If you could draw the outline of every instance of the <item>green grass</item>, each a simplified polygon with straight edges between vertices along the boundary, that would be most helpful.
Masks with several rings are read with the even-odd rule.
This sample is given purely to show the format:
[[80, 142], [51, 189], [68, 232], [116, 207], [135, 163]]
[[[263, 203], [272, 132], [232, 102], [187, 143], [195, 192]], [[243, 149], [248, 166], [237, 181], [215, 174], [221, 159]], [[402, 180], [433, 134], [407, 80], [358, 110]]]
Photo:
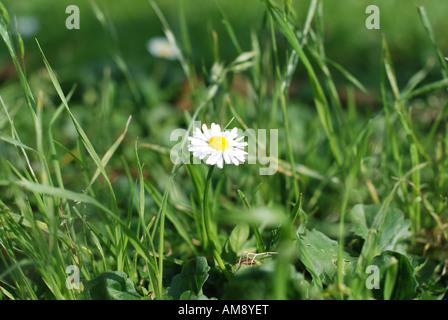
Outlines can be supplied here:
[[[448, 189], [447, 71], [443, 30], [448, 30], [443, 16], [433, 3], [422, 1], [420, 7], [394, 0], [381, 5], [381, 31], [365, 29], [365, 6], [353, 1], [344, 7], [320, 0], [291, 5], [289, 1], [208, 2], [196, 8], [205, 14], [200, 24], [195, 17], [195, 1], [176, 6], [152, 0], [140, 2], [131, 10], [99, 1], [81, 2], [82, 28], [76, 31], [41, 29], [35, 39], [23, 39], [10, 31], [16, 13], [27, 12], [17, 3], [4, 1], [0, 32], [4, 43], [0, 58], [17, 71], [2, 77], [0, 98], [0, 299], [411, 299], [446, 299], [447, 295]], [[212, 169], [204, 164], [174, 164], [170, 157], [171, 148], [182, 141], [169, 141], [172, 130], [182, 128], [190, 135], [195, 121], [229, 128], [278, 130], [278, 155], [270, 154], [270, 165], [278, 168], [274, 175], [261, 175], [259, 170], [269, 165], [260, 163]], [[181, 49], [178, 62], [151, 57], [145, 50], [145, 43], [151, 36], [164, 34]], [[80, 288], [66, 287], [69, 265], [80, 269]], [[370, 273], [365, 271], [372, 265], [379, 269], [379, 289], [368, 288]], [[55, 22], [64, 25], [63, 2], [54, 7]], [[406, 21], [396, 21], [387, 10], [406, 13]], [[261, 153], [277, 142], [268, 138], [267, 144], [256, 145]], [[352, 13], [353, 19], [339, 19], [340, 10]], [[247, 10], [247, 20], [244, 24], [237, 16]], [[412, 49], [412, 35], [419, 39], [418, 46]], [[39, 16], [42, 7], [27, 9]], [[69, 42], [64, 50], [60, 44], [64, 36]], [[150, 25], [147, 35], [139, 31]], [[83, 40], [85, 45], [74, 45], [74, 41]], [[88, 33], [98, 35], [93, 43]]]

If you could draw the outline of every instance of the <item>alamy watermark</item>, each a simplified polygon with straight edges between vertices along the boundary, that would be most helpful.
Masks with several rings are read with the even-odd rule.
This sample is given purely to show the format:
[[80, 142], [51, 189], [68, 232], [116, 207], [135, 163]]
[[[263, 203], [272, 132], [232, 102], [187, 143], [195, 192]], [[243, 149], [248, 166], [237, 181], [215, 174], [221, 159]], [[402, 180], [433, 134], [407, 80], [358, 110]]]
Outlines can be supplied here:
[[70, 265], [68, 266], [67, 266], [65, 271], [69, 276], [67, 277], [65, 282], [66, 288], [70, 290], [75, 289], [79, 290], [80, 288], [80, 284], [79, 286], [80, 280], [80, 276], [79, 267], [75, 265]]
[[380, 29], [380, 10], [378, 6], [374, 5], [369, 5], [366, 9], [365, 13], [369, 15], [366, 20], [365, 24], [366, 28], [370, 30], [375, 29]]
[[373, 289], [380, 289], [380, 271], [377, 265], [369, 265], [366, 269], [366, 274], [370, 274], [367, 278], [365, 282], [366, 288], [370, 290]]
[[80, 11], [78, 6], [74, 5], [69, 5], [68, 7], [67, 5], [65, 12], [70, 15], [66, 18], [65, 25], [68, 30], [76, 29], [80, 29]]

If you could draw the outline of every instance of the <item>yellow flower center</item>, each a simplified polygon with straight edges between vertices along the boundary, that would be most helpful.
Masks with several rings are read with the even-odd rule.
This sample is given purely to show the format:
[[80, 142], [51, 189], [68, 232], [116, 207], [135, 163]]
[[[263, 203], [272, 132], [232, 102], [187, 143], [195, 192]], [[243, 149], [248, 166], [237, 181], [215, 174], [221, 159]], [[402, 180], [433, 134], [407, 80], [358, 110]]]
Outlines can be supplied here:
[[170, 45], [167, 43], [163, 43], [165, 44], [161, 44], [160, 48], [158, 48], [158, 52], [160, 56], [164, 58], [169, 58], [173, 56], [172, 51]]
[[229, 143], [227, 139], [221, 136], [214, 136], [210, 138], [208, 142], [211, 147], [217, 150], [224, 150], [228, 148], [229, 147]]

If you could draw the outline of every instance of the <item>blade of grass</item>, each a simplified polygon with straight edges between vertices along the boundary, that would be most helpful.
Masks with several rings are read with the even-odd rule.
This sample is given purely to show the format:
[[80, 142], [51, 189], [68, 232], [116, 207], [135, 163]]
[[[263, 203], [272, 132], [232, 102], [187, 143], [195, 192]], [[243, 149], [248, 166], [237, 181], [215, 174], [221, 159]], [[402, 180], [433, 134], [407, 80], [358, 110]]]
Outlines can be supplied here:
[[[259, 230], [255, 222], [252, 222], [251, 224], [254, 235], [255, 235], [257, 252], [261, 253], [266, 251], [265, 250], [265, 246]], [[252, 207], [247, 199], [245, 195], [242, 191], [238, 189], [237, 192], [245, 207], [249, 209], [250, 210], [252, 210]]]
[[162, 297], [163, 291], [163, 285], [162, 281], [163, 279], [164, 245], [165, 238], [164, 237], [165, 227], [166, 207], [168, 199], [168, 195], [176, 173], [177, 169], [183, 165], [179, 165], [174, 167], [168, 183], [162, 198], [161, 204], [158, 213], [159, 218], [160, 216], [159, 231], [159, 248], [158, 246], [159, 259], [158, 270], [157, 285], [159, 296]]
[[[101, 160], [102, 166], [104, 168], [106, 167], [109, 161], [120, 145], [124, 138], [127, 132], [132, 116], [129, 116], [129, 117], [126, 123], [125, 128], [123, 132], [118, 138], [112, 146], [110, 147]], [[97, 168], [97, 169], [89, 184], [84, 191], [85, 195], [89, 190], [92, 185], [98, 177], [99, 176], [101, 172], [100, 168]]]
[[436, 37], [433, 31], [431, 24], [427, 15], [426, 10], [423, 6], [418, 6], [417, 8], [422, 22], [426, 32], [429, 37], [434, 48], [441, 68], [441, 72], [444, 79], [448, 77], [448, 66], [445, 61], [444, 56], [437, 42]]
[[118, 224], [123, 231], [129, 238], [134, 247], [139, 253], [143, 257], [150, 263], [151, 267], [155, 267], [153, 260], [155, 259], [150, 254], [150, 252], [146, 246], [136, 236], [134, 232], [128, 228], [128, 226], [112, 211], [93, 198], [87, 195], [78, 193], [65, 189], [43, 185], [24, 180], [16, 181], [8, 181], [0, 180], [0, 186], [8, 186], [15, 185], [30, 191], [45, 195], [48, 195], [93, 205], [100, 210], [105, 213], [114, 221]]
[[[198, 254], [197, 250], [193, 243], [192, 243], [190, 235], [174, 212], [166, 205], [165, 212], [166, 210], [166, 215], [168, 219], [174, 226], [176, 230], [183, 239], [186, 242], [196, 255]], [[161, 207], [163, 203], [163, 196], [152, 184], [145, 180], [145, 188], [159, 207]], [[155, 236], [156, 229], [153, 229], [151, 236], [153, 239]], [[159, 220], [160, 220], [160, 216], [158, 215]]]
[[82, 128], [72, 113], [68, 105], [67, 99], [63, 92], [59, 82], [44, 53], [39, 43], [36, 38], [37, 44], [41, 53], [43, 60], [49, 74], [54, 87], [56, 90], [69, 115], [84, 146], [91, 157], [100, 171], [107, 183], [111, 194], [114, 200], [113, 202], [115, 205], [115, 210], [118, 211], [118, 208], [116, 208], [116, 198], [110, 181], [100, 159], [93, 146], [90, 140], [87, 136]]
[[439, 80], [422, 86], [413, 90], [406, 91], [402, 97], [404, 99], [408, 100], [417, 96], [427, 94], [438, 89], [443, 89], [448, 87], [448, 78], [444, 78], [446, 79]]
[[[394, 108], [406, 133], [409, 146], [409, 151], [411, 159], [411, 163], [413, 167], [419, 166], [420, 161], [419, 157], [420, 153], [426, 160], [430, 160], [428, 155], [419, 141], [413, 128], [410, 116], [405, 108], [404, 103], [405, 103], [400, 95], [396, 78], [395, 73], [393, 69], [387, 44], [384, 36], [383, 38], [383, 64], [385, 68], [385, 73], [388, 79], [394, 95]], [[412, 222], [412, 229], [415, 234], [420, 233], [421, 209], [420, 201], [414, 202], [409, 204], [407, 206], [410, 218]], [[420, 187], [420, 171], [415, 171], [412, 176], [412, 181], [419, 190]], [[413, 189], [413, 199], [418, 198], [418, 193]], [[406, 195], [406, 191], [404, 188], [403, 190]]]
[[26, 78], [26, 76], [22, 68], [17, 54], [14, 48], [14, 45], [10, 36], [12, 34], [11, 30], [9, 26], [9, 21], [5, 21], [3, 14], [0, 18], [0, 34], [4, 41], [7, 47], [18, 75], [21, 86], [24, 91], [27, 104], [30, 113], [34, 121], [36, 116], [35, 111], [36, 104], [33, 93]]
[[336, 160], [339, 165], [342, 165], [342, 156], [341, 156], [337, 140], [337, 135], [335, 134], [331, 119], [327, 98], [326, 97], [311, 63], [301, 47], [296, 35], [291, 27], [277, 8], [273, 4], [270, 0], [265, 0], [265, 4], [267, 9], [280, 31], [285, 37], [294, 50], [295, 50], [306, 69], [309, 77], [313, 93], [313, 97], [319, 117], [322, 123], [325, 132], [329, 141], [330, 147]]
[[346, 235], [345, 230], [345, 217], [350, 194], [355, 186], [356, 178], [361, 167], [363, 159], [366, 153], [369, 139], [371, 134], [372, 124], [369, 120], [369, 122], [359, 135], [359, 142], [356, 143], [356, 148], [350, 148], [355, 150], [352, 156], [353, 161], [347, 176], [345, 180], [344, 189], [340, 211], [339, 228], [338, 250], [337, 255], [338, 255], [337, 264], [337, 280], [338, 288], [342, 290], [344, 283], [344, 272], [343, 274], [344, 261], [343, 257], [344, 239]]
[[[295, 162], [292, 148], [289, 124], [289, 118], [287, 115], [286, 102], [286, 98], [288, 94], [288, 90], [295, 70], [296, 70], [299, 59], [299, 54], [297, 51], [293, 51], [288, 61], [288, 64], [283, 75], [281, 73], [279, 67], [277, 49], [273, 24], [271, 22], [271, 35], [273, 46], [274, 56], [276, 63], [276, 68], [277, 74], [281, 83], [280, 101], [283, 115], [285, 130], [288, 154], [291, 170], [293, 188], [294, 188], [295, 201], [297, 201], [300, 194], [300, 190], [298, 182], [296, 178]], [[312, 21], [316, 11], [318, 2], [317, 0], [313, 0], [310, 5], [308, 12], [299, 46], [301, 47], [305, 44], [310, 27]], [[285, 19], [289, 16], [286, 14]]]
[[139, 104], [143, 102], [142, 96], [139, 90], [135, 80], [124, 58], [119, 46], [118, 41], [116, 30], [111, 20], [106, 18], [106, 16], [94, 0], [90, 0], [90, 3], [95, 16], [100, 23], [104, 30], [111, 36], [112, 40], [112, 46], [110, 46], [110, 53], [113, 60], [119, 69], [123, 74], [130, 89], [134, 99]]
[[12, 137], [11, 138], [15, 140], [19, 144], [18, 146], [24, 157], [29, 171], [31, 175], [33, 180], [36, 182], [38, 182], [36, 175], [32, 166], [29, 158], [26, 152], [26, 149], [20, 146], [22, 143], [19, 136], [17, 131], [14, 125], [14, 123], [8, 112], [8, 110], [5, 104], [1, 95], [0, 96], [0, 101], [6, 114], [10, 124]]
[[[60, 188], [64, 188], [64, 182], [63, 184], [62, 174], [59, 161], [57, 161], [57, 154], [56, 149], [55, 142], [53, 138], [53, 127], [56, 121], [60, 115], [64, 110], [64, 105], [61, 103], [60, 105], [54, 113], [50, 120], [47, 133], [50, 152], [50, 155], [53, 160], [52, 161], [53, 166], [57, 181]], [[67, 102], [69, 102], [76, 88], [75, 85], [68, 94], [67, 97]]]
[[353, 279], [352, 289], [355, 297], [362, 297], [366, 290], [365, 281], [367, 276], [365, 272], [367, 267], [371, 262], [374, 256], [378, 254], [377, 246], [378, 238], [378, 227], [382, 225], [383, 222], [386, 218], [385, 214], [387, 208], [389, 208], [402, 182], [406, 182], [409, 176], [411, 176], [414, 172], [422, 169], [430, 163], [428, 162], [424, 163], [421, 163], [414, 167], [403, 175], [394, 185], [392, 189], [384, 200], [380, 209], [376, 215], [374, 220], [371, 225], [366, 239], [363, 245], [356, 267], [356, 275]]

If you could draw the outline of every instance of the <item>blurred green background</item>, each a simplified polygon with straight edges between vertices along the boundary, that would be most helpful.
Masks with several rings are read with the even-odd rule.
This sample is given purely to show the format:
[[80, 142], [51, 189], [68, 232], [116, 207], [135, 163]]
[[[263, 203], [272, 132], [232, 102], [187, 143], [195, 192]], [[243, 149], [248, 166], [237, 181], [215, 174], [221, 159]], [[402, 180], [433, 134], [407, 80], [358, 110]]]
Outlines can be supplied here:
[[[448, 52], [448, 20], [446, 16], [448, 9], [448, 1], [420, 0], [361, 1], [357, 0], [327, 0], [324, 4], [326, 50], [327, 56], [343, 65], [368, 85], [378, 84], [378, 72], [380, 60], [381, 34], [384, 33], [387, 37], [399, 78], [403, 81], [424, 66], [429, 57], [434, 57], [433, 49], [421, 23], [417, 11], [417, 5], [425, 6], [442, 50]], [[12, 16], [20, 17], [31, 16], [36, 18], [39, 26], [36, 34], [26, 39], [26, 45], [29, 68], [37, 68], [43, 65], [33, 37], [37, 38], [53, 67], [65, 81], [94, 81], [93, 74], [102, 72], [103, 65], [110, 62], [110, 47], [114, 42], [97, 20], [91, 6], [91, 0], [74, 0], [3, 0], [4, 4]], [[219, 41], [220, 57], [225, 61], [233, 60], [236, 54], [221, 19], [216, 3], [221, 7], [234, 29], [238, 39], [244, 50], [251, 50], [250, 34], [261, 30], [265, 12], [263, 1], [257, 0], [158, 0], [157, 2], [179, 39], [181, 34], [181, 10], [185, 12], [195, 63], [199, 65], [209, 67], [213, 58], [213, 41], [212, 30], [216, 31]], [[144, 0], [97, 0], [95, 2], [113, 24], [117, 37], [117, 44], [134, 74], [150, 74], [158, 60], [151, 57], [146, 48], [146, 43], [151, 37], [163, 35], [161, 24], [148, 2]], [[381, 30], [367, 30], [365, 26], [366, 15], [365, 10], [369, 4], [377, 4], [381, 11]], [[66, 6], [76, 4], [80, 9], [81, 25], [79, 30], [67, 30], [64, 22], [68, 16], [65, 12]], [[310, 0], [297, 0], [293, 2], [297, 17], [296, 26], [302, 27]], [[7, 52], [3, 49], [0, 54], [0, 61], [3, 66], [9, 60]]]

